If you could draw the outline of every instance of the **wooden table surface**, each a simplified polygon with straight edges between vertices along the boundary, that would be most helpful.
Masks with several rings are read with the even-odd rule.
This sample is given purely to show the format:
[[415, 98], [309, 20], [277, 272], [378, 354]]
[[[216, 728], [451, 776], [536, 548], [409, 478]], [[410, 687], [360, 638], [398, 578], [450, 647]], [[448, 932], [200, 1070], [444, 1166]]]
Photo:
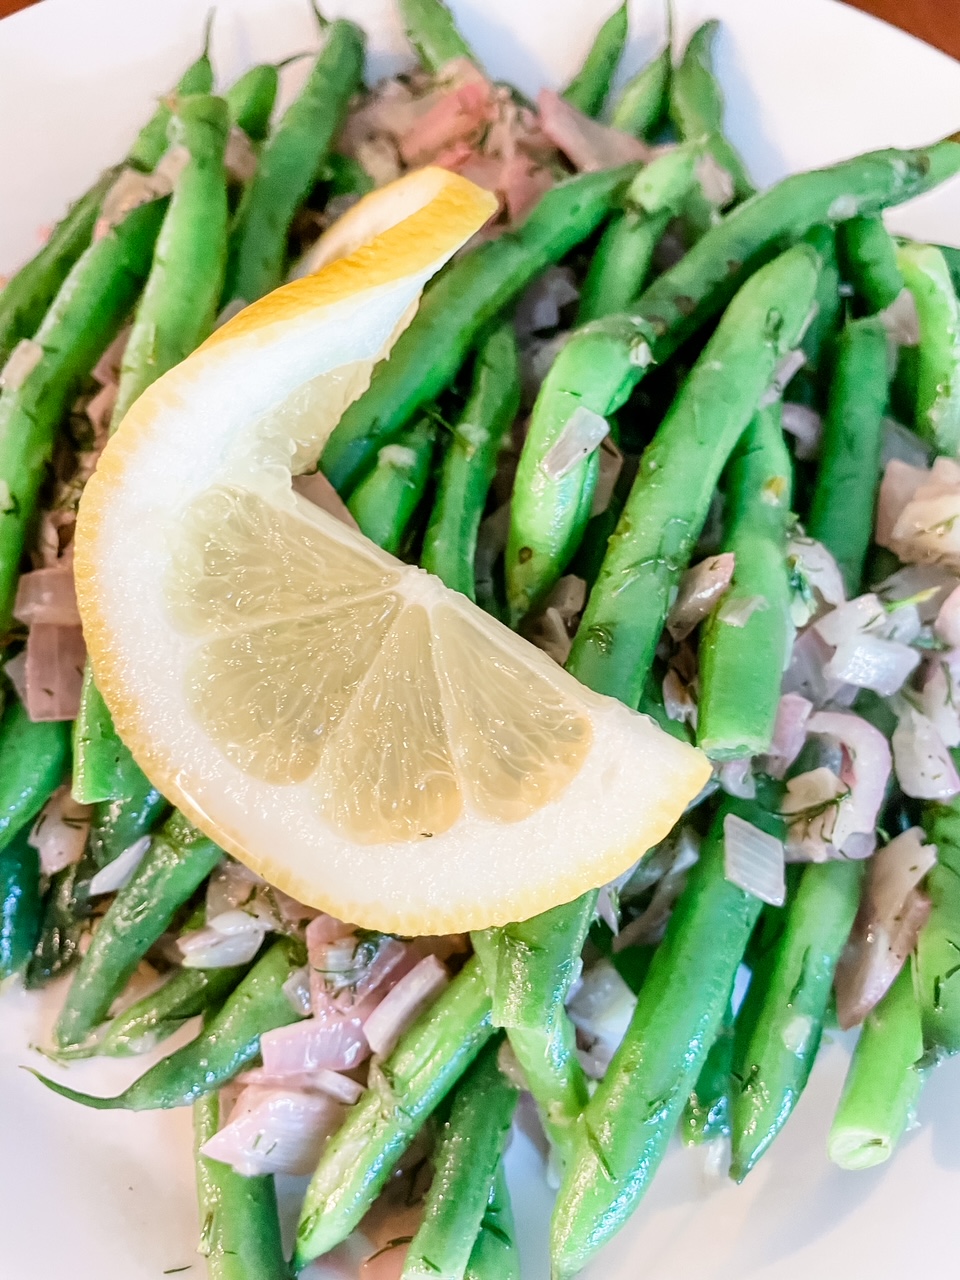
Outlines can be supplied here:
[[[853, 5], [904, 29], [960, 59], [960, 0], [849, 0]], [[6, 16], [38, 0], [0, 0], [0, 17]]]

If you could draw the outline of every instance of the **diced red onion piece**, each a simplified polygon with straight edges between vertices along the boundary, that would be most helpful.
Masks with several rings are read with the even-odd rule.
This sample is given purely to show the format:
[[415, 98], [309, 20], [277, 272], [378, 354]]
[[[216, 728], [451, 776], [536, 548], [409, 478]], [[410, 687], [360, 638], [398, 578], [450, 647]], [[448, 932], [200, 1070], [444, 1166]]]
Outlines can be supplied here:
[[883, 696], [889, 696], [897, 692], [920, 663], [920, 654], [909, 646], [886, 640], [874, 635], [862, 633], [841, 641], [825, 668], [825, 674], [832, 679], [872, 690]]
[[308, 1017], [312, 1011], [309, 970], [306, 965], [293, 970], [282, 986], [282, 990], [293, 1008], [301, 1017]]
[[390, 1053], [403, 1034], [448, 982], [449, 976], [444, 966], [433, 956], [426, 956], [385, 995], [363, 1024], [363, 1031], [372, 1051], [382, 1057]]
[[18, 583], [13, 613], [18, 620], [29, 626], [35, 623], [45, 623], [73, 627], [80, 626], [72, 568], [58, 566], [38, 569], [21, 575]]
[[342, 1122], [343, 1108], [330, 1097], [317, 1093], [305, 1093], [293, 1090], [276, 1090], [250, 1086], [241, 1095], [228, 1124], [204, 1144], [201, 1154], [232, 1166], [237, 1172], [249, 1177], [273, 1173], [306, 1174], [314, 1171], [327, 1138]]
[[781, 803], [781, 813], [793, 820], [789, 825], [785, 856], [792, 862], [805, 861], [822, 862], [837, 854], [832, 842], [837, 820], [840, 799], [848, 794], [848, 787], [828, 767], [820, 767], [788, 779], [786, 793]]
[[563, 428], [559, 437], [543, 459], [539, 466], [548, 479], [555, 481], [563, 478], [597, 449], [610, 430], [607, 419], [580, 404], [572, 413]]
[[727, 552], [704, 559], [690, 568], [681, 579], [676, 599], [667, 617], [666, 627], [673, 639], [679, 641], [684, 640], [708, 614], [730, 585], [735, 570], [735, 558], [734, 553]]
[[266, 1032], [261, 1037], [261, 1047], [264, 1069], [272, 1075], [288, 1075], [292, 1073], [311, 1072], [321, 1067], [336, 1071], [350, 1071], [369, 1057], [370, 1049], [362, 1028], [361, 1017], [326, 1017], [314, 1016], [301, 1022]]
[[811, 587], [826, 604], [837, 606], [843, 603], [846, 598], [842, 575], [834, 558], [823, 544], [813, 539], [794, 537], [788, 542], [788, 558], [802, 574]]
[[844, 603], [825, 614], [812, 624], [814, 628], [829, 645], [836, 647], [851, 637], [882, 627], [886, 617], [886, 612], [882, 603], [874, 593], [867, 593]]
[[568, 1014], [580, 1033], [578, 1039], [587, 1041], [588, 1069], [596, 1079], [604, 1074], [626, 1031], [637, 1003], [636, 997], [613, 965], [604, 958], [586, 971], [567, 1003]]
[[947, 596], [941, 606], [934, 625], [935, 634], [942, 640], [951, 647], [960, 647], [960, 584]]
[[717, 775], [722, 789], [729, 795], [745, 799], [753, 799], [756, 795], [756, 781], [752, 769], [752, 761], [748, 758], [738, 760], [728, 761], [719, 768]]
[[945, 802], [960, 793], [960, 779], [950, 753], [932, 721], [911, 705], [905, 703], [892, 737], [893, 756], [897, 778], [904, 793], [911, 797]]
[[794, 451], [798, 459], [806, 461], [811, 460], [817, 456], [822, 435], [822, 420], [819, 414], [808, 406], [787, 401], [782, 405], [782, 429], [793, 436], [795, 441]]
[[38, 852], [42, 872], [49, 876], [80, 861], [86, 844], [93, 812], [92, 806], [80, 804], [73, 800], [69, 785], [65, 784], [57, 789], [44, 806], [33, 825], [28, 841]]
[[[832, 841], [841, 853], [851, 857], [866, 856], [867, 843], [875, 839], [876, 821], [884, 796], [892, 765], [890, 749], [884, 736], [873, 726], [861, 717], [850, 713], [817, 711], [808, 722], [808, 733], [826, 735], [838, 741], [844, 750], [844, 762], [839, 779], [849, 788], [849, 794], [840, 800]], [[851, 841], [854, 836], [867, 837]]]
[[796, 693], [785, 693], [780, 698], [769, 752], [761, 758], [761, 770], [774, 778], [782, 779], [788, 769], [798, 757], [806, 740], [806, 727], [814, 706], [810, 700]]
[[262, 1067], [248, 1070], [237, 1077], [237, 1082], [243, 1085], [255, 1085], [270, 1089], [291, 1089], [300, 1091], [324, 1093], [345, 1105], [354, 1105], [365, 1091], [363, 1085], [343, 1074], [324, 1068], [319, 1068], [312, 1072], [296, 1073], [283, 1076], [270, 1074]]
[[881, 483], [878, 497], [875, 538], [878, 544], [893, 550], [891, 543], [894, 529], [901, 515], [918, 490], [927, 480], [929, 473], [925, 468], [911, 466], [894, 458], [886, 466]]
[[946, 747], [960, 746], [960, 699], [949, 664], [934, 657], [929, 661], [926, 677], [919, 694], [919, 710], [931, 720]]
[[524, 336], [559, 327], [561, 309], [578, 300], [579, 294], [572, 269], [564, 266], [554, 266], [547, 269], [527, 290], [522, 297], [516, 311], [515, 322], [518, 334]]
[[180, 936], [176, 942], [182, 957], [182, 963], [184, 968], [205, 969], [224, 968], [247, 963], [253, 959], [259, 950], [264, 938], [264, 931], [251, 922], [253, 926], [244, 931], [227, 934], [222, 933], [211, 927], [191, 931]]
[[924, 834], [921, 828], [912, 828], [890, 842], [871, 859], [860, 907], [849, 941], [836, 970], [835, 981], [838, 1019], [842, 1028], [847, 1029], [861, 1022], [888, 990], [916, 942], [920, 929], [929, 915], [930, 902], [917, 888], [936, 861], [936, 846], [923, 843]]
[[81, 628], [38, 623], [30, 627], [27, 640], [25, 669], [26, 696], [25, 705], [30, 719], [36, 722], [74, 720], [78, 714], [86, 651]]
[[625, 132], [599, 123], [578, 110], [552, 90], [542, 89], [538, 97], [541, 127], [549, 140], [581, 171], [595, 171], [650, 159], [650, 148]]
[[321, 470], [296, 476], [292, 479], [292, 487], [295, 493], [352, 528], [359, 529], [357, 522], [336, 490]]
[[815, 629], [811, 627], [797, 637], [792, 649], [790, 660], [784, 675], [782, 687], [784, 692], [799, 695], [810, 701], [816, 707], [831, 702], [851, 703], [858, 692], [855, 686], [846, 685], [831, 679], [824, 672], [831, 655], [831, 649]]
[[724, 820], [724, 850], [726, 879], [748, 893], [771, 905], [781, 906], [785, 900], [784, 847], [781, 841], [732, 813], [728, 813]]
[[143, 859], [152, 842], [152, 836], [146, 835], [134, 842], [116, 858], [97, 872], [90, 881], [88, 891], [91, 896], [114, 892], [124, 887], [132, 878]]

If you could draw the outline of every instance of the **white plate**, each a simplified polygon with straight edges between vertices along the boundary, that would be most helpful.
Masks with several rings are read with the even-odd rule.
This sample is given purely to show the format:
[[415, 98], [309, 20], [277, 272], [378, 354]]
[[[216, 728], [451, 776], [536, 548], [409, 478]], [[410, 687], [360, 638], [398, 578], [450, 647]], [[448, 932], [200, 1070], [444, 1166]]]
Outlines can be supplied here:
[[[825, 1137], [845, 1069], [847, 1050], [836, 1043], [822, 1053], [807, 1093], [775, 1147], [743, 1188], [706, 1186], [700, 1155], [675, 1148], [634, 1220], [588, 1274], [594, 1280], [801, 1280], [884, 1280], [902, 1273], [956, 1275], [956, 1207], [960, 1198], [960, 1063], [937, 1070], [922, 1097], [920, 1125], [889, 1164], [863, 1174], [842, 1174], [825, 1160]], [[9, 990], [0, 1001], [0, 1278], [14, 1280], [67, 1275], [73, 1280], [155, 1280], [174, 1267], [199, 1280], [205, 1269], [194, 1251], [196, 1231], [188, 1114], [89, 1113], [47, 1093], [18, 1067], [47, 1065], [28, 1045], [44, 1040], [59, 991], [41, 1001]], [[960, 129], [960, 65], [902, 34], [830, 0], [675, 0], [681, 37], [707, 15], [725, 20], [718, 61], [729, 102], [729, 128], [759, 183], [877, 146], [921, 144]], [[9, 272], [38, 247], [38, 234], [124, 147], [198, 47], [209, 0], [50, 0], [0, 24], [0, 272]], [[568, 79], [611, 0], [595, 7], [577, 0], [453, 0], [464, 31], [491, 70], [530, 91]], [[307, 0], [218, 0], [212, 52], [223, 84], [257, 60], [276, 59], [316, 44]], [[509, 1164], [527, 1280], [547, 1280], [546, 1230], [550, 1199], [535, 1150], [521, 1138], [511, 1149]], [[891, 225], [917, 236], [960, 245], [960, 183], [892, 214]], [[343, 0], [327, 10], [357, 17], [372, 34], [372, 70], [381, 74], [405, 61], [398, 25], [385, 0]], [[654, 0], [637, 0], [627, 73], [660, 47], [663, 10]], [[77, 1087], [113, 1093], [145, 1065], [136, 1063], [77, 1063], [66, 1074]], [[292, 94], [304, 72], [302, 64], [285, 72], [285, 94]], [[350, 1274], [321, 1267], [313, 1278]]]

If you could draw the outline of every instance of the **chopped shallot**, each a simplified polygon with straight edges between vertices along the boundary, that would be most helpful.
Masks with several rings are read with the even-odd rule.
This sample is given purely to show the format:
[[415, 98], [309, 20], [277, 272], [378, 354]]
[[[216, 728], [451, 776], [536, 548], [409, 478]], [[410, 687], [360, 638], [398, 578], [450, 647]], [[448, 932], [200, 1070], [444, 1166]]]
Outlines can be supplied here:
[[413, 1023], [422, 1011], [447, 984], [449, 976], [446, 969], [435, 956], [430, 955], [423, 958], [385, 995], [363, 1024], [363, 1031], [372, 1051], [382, 1057], [390, 1053], [402, 1035]]
[[889, 417], [882, 421], [883, 435], [881, 451], [881, 469], [885, 470], [888, 463], [895, 458], [911, 466], [926, 467], [930, 461], [931, 447], [912, 431]]
[[697, 724], [698, 707], [690, 686], [682, 681], [676, 670], [670, 667], [663, 679], [662, 690], [665, 711], [669, 719], [682, 723], [688, 723], [695, 728]]
[[422, 164], [436, 157], [442, 149], [477, 134], [494, 119], [496, 111], [491, 84], [472, 67], [473, 75], [434, 97], [428, 109], [415, 120], [399, 137], [399, 152], [405, 163], [412, 166]]
[[542, 89], [538, 97], [541, 125], [544, 133], [555, 146], [566, 155], [574, 167], [582, 171], [594, 171], [631, 163], [649, 161], [651, 149], [629, 134], [597, 122], [578, 110], [552, 90]]
[[915, 298], [909, 289], [903, 287], [892, 303], [880, 313], [879, 317], [893, 341], [899, 346], [917, 346], [920, 340], [919, 318]]
[[721, 765], [717, 771], [717, 775], [721, 788], [726, 794], [745, 799], [754, 799], [756, 795], [756, 780], [752, 768], [752, 762], [748, 757], [737, 760], [731, 760]]
[[604, 1075], [625, 1033], [637, 1002], [635, 996], [612, 964], [604, 958], [584, 973], [567, 1004], [568, 1013], [578, 1031], [578, 1039], [583, 1045], [581, 1060], [588, 1075], [598, 1079]]
[[794, 451], [798, 459], [806, 461], [811, 460], [817, 456], [822, 434], [822, 420], [819, 414], [808, 406], [787, 401], [782, 405], [782, 429], [794, 437]]
[[357, 522], [331, 483], [321, 470], [296, 476], [292, 480], [293, 491], [312, 504], [320, 508], [352, 528], [359, 529]]
[[587, 587], [585, 580], [575, 575], [565, 575], [557, 583], [539, 611], [524, 621], [523, 635], [561, 665], [565, 664], [570, 654], [573, 640], [586, 599]]
[[593, 453], [609, 433], [610, 429], [607, 419], [580, 404], [573, 412], [557, 440], [542, 460], [540, 468], [550, 481], [560, 480]]
[[26, 688], [26, 651], [25, 648], [5, 663], [3, 669], [21, 702], [25, 704], [27, 695]]
[[773, 906], [782, 906], [786, 895], [783, 842], [732, 813], [728, 813], [724, 819], [724, 844], [725, 878], [746, 892]]
[[839, 803], [849, 790], [835, 773], [827, 767], [819, 767], [789, 779], [786, 785], [786, 793], [781, 804], [781, 813], [790, 820], [786, 850], [788, 861], [826, 861], [833, 847], [831, 843], [836, 823]]
[[888, 464], [882, 480], [878, 505], [876, 541], [893, 551], [906, 563], [943, 563], [957, 570], [960, 565], [960, 465], [948, 458], [938, 456], [929, 469], [908, 466], [895, 459]]
[[796, 693], [786, 693], [781, 696], [778, 706], [773, 735], [768, 753], [761, 758], [760, 765], [762, 771], [775, 778], [782, 779], [801, 751], [806, 740], [807, 723], [813, 711], [813, 705], [808, 699]]
[[708, 557], [687, 570], [680, 582], [677, 595], [666, 620], [666, 627], [675, 642], [686, 638], [711, 610], [730, 585], [735, 569], [734, 553], [726, 552], [715, 556]]
[[863, 633], [841, 641], [825, 668], [826, 675], [832, 679], [873, 690], [884, 697], [897, 692], [920, 663], [920, 654], [907, 645], [886, 640], [874, 635]]
[[688, 872], [699, 858], [699, 841], [696, 833], [684, 825], [674, 836], [642, 860], [624, 890], [635, 889], [637, 893], [655, 884], [653, 895], [645, 910], [623, 928], [613, 942], [613, 951], [619, 951], [629, 946], [655, 945], [661, 940], [674, 905], [686, 883]]
[[314, 1170], [326, 1141], [343, 1119], [343, 1107], [326, 1094], [274, 1089], [251, 1085], [240, 1096], [228, 1124], [204, 1144], [201, 1153], [209, 1158], [231, 1165], [240, 1175], [255, 1176], [272, 1173], [307, 1174]]
[[252, 917], [243, 915], [248, 925], [220, 930], [215, 927], [215, 921], [222, 921], [224, 917], [218, 917], [204, 928], [180, 935], [177, 944], [182, 957], [181, 962], [184, 968], [205, 969], [224, 968], [248, 963], [253, 960], [262, 945], [266, 931]]
[[293, 1008], [301, 1017], [307, 1017], [312, 1013], [312, 1008], [309, 975], [309, 968], [305, 965], [293, 970], [282, 986], [282, 990]]
[[897, 571], [878, 585], [876, 592], [886, 602], [913, 600], [922, 624], [935, 621], [941, 606], [947, 597], [960, 583], [957, 577], [941, 565], [907, 565]]
[[937, 847], [924, 843], [923, 829], [915, 827], [903, 833], [877, 852], [871, 860], [858, 914], [846, 949], [837, 967], [835, 978], [838, 1019], [842, 1028], [847, 1029], [861, 1022], [888, 990], [915, 944], [919, 933], [929, 914], [931, 902], [919, 890], [920, 883], [936, 861]]
[[387, 935], [358, 935], [352, 933], [328, 942], [317, 942], [315, 936], [308, 934], [307, 940], [313, 1007], [317, 1010], [325, 999], [342, 1011], [349, 1011], [379, 986], [408, 955], [405, 944]]
[[927, 663], [926, 677], [916, 698], [918, 709], [932, 722], [945, 746], [950, 747], [960, 746], [960, 701], [957, 696], [955, 676], [948, 661], [943, 661], [937, 656], [932, 656]]
[[916, 798], [945, 802], [960, 794], [960, 778], [949, 751], [933, 722], [925, 715], [909, 704], [904, 702], [892, 738], [893, 759], [898, 782], [906, 795]]
[[794, 623], [799, 627], [822, 611], [824, 605], [840, 606], [846, 598], [842, 575], [834, 558], [822, 543], [812, 539], [795, 536], [788, 542], [787, 555], [788, 564], [803, 594], [808, 597], [807, 607], [802, 617], [794, 615]]
[[350, 1071], [369, 1057], [370, 1049], [362, 1029], [362, 1022], [376, 1004], [371, 998], [369, 1008], [359, 1007], [352, 1016], [316, 1016], [291, 1025], [266, 1032], [261, 1037], [261, 1050], [264, 1069], [271, 1075], [283, 1076], [313, 1071], [321, 1067], [336, 1071]]
[[851, 713], [817, 711], [808, 722], [808, 733], [830, 737], [843, 748], [843, 762], [840, 773], [840, 780], [848, 790], [846, 795], [840, 798], [835, 811], [836, 819], [829, 838], [836, 851], [847, 857], [867, 857], [875, 846], [876, 821], [891, 772], [891, 755], [886, 739], [876, 728], [861, 717]]
[[601, 443], [599, 453], [599, 464], [597, 481], [590, 513], [591, 517], [602, 513], [608, 509], [624, 462], [623, 455], [609, 435]]
[[92, 806], [81, 804], [73, 800], [69, 785], [65, 784], [56, 790], [41, 811], [32, 828], [28, 841], [38, 852], [42, 872], [49, 876], [80, 861], [85, 847], [93, 812]]
[[224, 157], [224, 166], [229, 177], [234, 181], [241, 184], [248, 184], [256, 174], [258, 163], [257, 152], [245, 131], [234, 124], [229, 131]]
[[98, 871], [91, 879], [88, 888], [88, 893], [92, 896], [116, 891], [125, 886], [132, 878], [143, 859], [152, 842], [151, 836], [147, 835], [135, 841], [117, 857]]
[[314, 1071], [281, 1076], [268, 1073], [264, 1068], [253, 1068], [236, 1077], [238, 1084], [253, 1085], [273, 1089], [290, 1089], [325, 1093], [345, 1105], [353, 1105], [363, 1094], [364, 1086], [344, 1074], [320, 1067]]
[[522, 338], [542, 331], [555, 329], [559, 326], [561, 309], [576, 301], [580, 297], [572, 269], [564, 266], [553, 266], [543, 273], [524, 293], [516, 309], [515, 322], [518, 335]]
[[943, 602], [937, 615], [934, 625], [934, 630], [937, 637], [953, 648], [960, 647], [960, 584], [951, 592]]
[[38, 622], [63, 626], [78, 627], [80, 623], [72, 569], [64, 566], [38, 568], [19, 577], [13, 611], [14, 617], [28, 626]]
[[26, 709], [31, 721], [62, 721], [75, 719], [79, 711], [81, 687], [86, 659], [86, 651], [81, 628], [77, 626], [61, 626], [56, 624], [36, 623], [30, 627], [27, 640], [25, 668]]

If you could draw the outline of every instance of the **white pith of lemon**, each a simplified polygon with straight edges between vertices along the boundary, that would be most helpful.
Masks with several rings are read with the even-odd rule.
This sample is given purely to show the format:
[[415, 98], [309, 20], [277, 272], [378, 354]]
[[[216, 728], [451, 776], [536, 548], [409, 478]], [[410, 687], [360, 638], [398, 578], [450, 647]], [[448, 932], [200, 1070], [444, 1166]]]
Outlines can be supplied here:
[[313, 464], [346, 405], [356, 398], [411, 317], [425, 282], [492, 213], [492, 197], [454, 174], [427, 168], [371, 195], [332, 231], [327, 265], [247, 309], [140, 397], [107, 448], [82, 500], [75, 549], [78, 597], [95, 674], [119, 731], [152, 782], [222, 846], [286, 892], [360, 925], [408, 934], [458, 931], [524, 918], [616, 876], [667, 831], [710, 773], [704, 757], [613, 700], [593, 695], [545, 656], [436, 579], [395, 559], [291, 490], [291, 476]]

